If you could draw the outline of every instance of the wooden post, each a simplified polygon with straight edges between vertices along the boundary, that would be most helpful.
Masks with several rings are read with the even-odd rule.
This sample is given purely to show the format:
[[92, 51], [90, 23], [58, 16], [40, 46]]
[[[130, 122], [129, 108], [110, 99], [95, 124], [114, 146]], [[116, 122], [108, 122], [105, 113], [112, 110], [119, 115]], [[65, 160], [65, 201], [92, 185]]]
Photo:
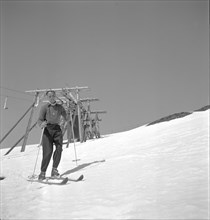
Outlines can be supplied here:
[[31, 124], [34, 111], [34, 109], [35, 109], [38, 98], [39, 93], [37, 92], [36, 91], [35, 95], [33, 107], [32, 107], [30, 116], [26, 130], [25, 136], [24, 137], [23, 144], [21, 150], [21, 152], [24, 152], [25, 150], [26, 145], [30, 129]]
[[92, 121], [90, 114], [91, 110], [90, 112], [90, 100], [91, 99], [87, 100], [87, 114], [86, 121], [88, 122], [86, 122], [88, 125], [87, 130], [88, 128], [88, 132], [90, 137], [88, 138], [92, 139], [93, 137]]
[[66, 148], [70, 147], [69, 146], [69, 143], [71, 143], [71, 140], [72, 138], [74, 142], [75, 140], [74, 141], [75, 136], [74, 138], [74, 133], [73, 124], [74, 126], [72, 115], [72, 110], [70, 109], [70, 105], [68, 100], [67, 105], [67, 111], [69, 115], [67, 116], [71, 119], [67, 122], [66, 126], [67, 130], [67, 143]]
[[[94, 137], [92, 124], [91, 111], [90, 106], [90, 102], [95, 101], [99, 101], [99, 99], [97, 98], [84, 98], [79, 101], [84, 102], [88, 103], [87, 104], [87, 112], [86, 110], [87, 114], [87, 117], [85, 118], [87, 125], [88, 123], [87, 130], [88, 135], [89, 133], [89, 138], [92, 139]], [[84, 138], [84, 135], [83, 136]]]
[[108, 113], [105, 111], [93, 111], [95, 112], [90, 112], [91, 114], [95, 114], [95, 126], [96, 132], [95, 130], [96, 134], [96, 138], [100, 138], [100, 134], [99, 121], [101, 121], [101, 119], [99, 119], [98, 114], [101, 113]]
[[96, 130], [96, 138], [100, 138], [100, 134], [99, 121], [101, 121], [98, 116], [98, 113], [96, 113], [95, 116], [95, 121], [96, 125], [95, 123], [96, 128], [95, 126]]

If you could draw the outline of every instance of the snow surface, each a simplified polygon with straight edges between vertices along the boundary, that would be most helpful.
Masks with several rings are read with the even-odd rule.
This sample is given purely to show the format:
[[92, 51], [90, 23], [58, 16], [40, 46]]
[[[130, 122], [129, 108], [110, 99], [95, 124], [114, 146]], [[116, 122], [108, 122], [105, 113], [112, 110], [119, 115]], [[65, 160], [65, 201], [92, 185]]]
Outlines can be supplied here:
[[[77, 155], [80, 160], [77, 167], [74, 161], [74, 145], [70, 144], [69, 148], [63, 147], [63, 156], [59, 169], [62, 174], [71, 177], [76, 177], [84, 173], [84, 181], [78, 182], [71, 182], [62, 186], [26, 182], [27, 177], [32, 175], [38, 150], [37, 145], [27, 146], [25, 153], [20, 153], [20, 147], [15, 148], [8, 156], [2, 156], [8, 149], [1, 149], [1, 176], [6, 178], [0, 181], [1, 191], [1, 219], [127, 219], [209, 219], [209, 110], [201, 112], [196, 112], [186, 117], [149, 126], [143, 126], [129, 131], [108, 135], [98, 139], [90, 140], [84, 143], [76, 143]], [[40, 151], [37, 165], [36, 174], [39, 174], [42, 152]], [[51, 163], [47, 171], [50, 176]]]

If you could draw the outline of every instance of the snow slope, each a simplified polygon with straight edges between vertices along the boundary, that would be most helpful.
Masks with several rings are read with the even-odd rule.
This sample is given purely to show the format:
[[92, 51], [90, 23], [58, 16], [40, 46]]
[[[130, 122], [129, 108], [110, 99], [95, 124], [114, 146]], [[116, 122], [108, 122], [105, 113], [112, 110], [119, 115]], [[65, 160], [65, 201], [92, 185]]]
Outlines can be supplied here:
[[[84, 173], [85, 181], [77, 182], [70, 182], [63, 186], [26, 182], [27, 177], [32, 174], [38, 150], [37, 146], [27, 146], [25, 153], [20, 153], [20, 147], [15, 148], [8, 156], [2, 156], [8, 149], [1, 150], [1, 176], [7, 177], [0, 182], [1, 188], [1, 219], [209, 219], [209, 187], [209, 110], [201, 112], [196, 112], [183, 118], [148, 126], [144, 126], [128, 131], [109, 135], [97, 140], [90, 140], [85, 143], [76, 143], [77, 155], [80, 160], [77, 167], [74, 161], [74, 145], [70, 144], [69, 149], [64, 146], [62, 159], [59, 169], [61, 173], [74, 178]], [[37, 175], [40, 169], [41, 155], [40, 151], [36, 172]], [[50, 173], [51, 163], [48, 169], [48, 176]]]

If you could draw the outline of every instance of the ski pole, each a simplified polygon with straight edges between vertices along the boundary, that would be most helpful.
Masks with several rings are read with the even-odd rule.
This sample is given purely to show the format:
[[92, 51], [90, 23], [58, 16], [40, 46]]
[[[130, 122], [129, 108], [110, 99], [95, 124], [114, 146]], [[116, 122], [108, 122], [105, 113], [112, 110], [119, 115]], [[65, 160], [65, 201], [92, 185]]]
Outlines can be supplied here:
[[42, 144], [42, 140], [45, 128], [42, 128], [41, 137], [40, 136], [40, 141], [37, 147], [39, 148], [37, 154], [36, 160], [34, 168], [33, 173], [31, 177], [32, 178], [36, 177], [34, 175], [36, 168], [39, 154], [40, 149]]
[[70, 110], [70, 115], [71, 127], [73, 139], [74, 145], [74, 149], [75, 157], [76, 167], [77, 165], [77, 160], [78, 162], [77, 156], [75, 142], [74, 131], [73, 126], [73, 122], [71, 112]]

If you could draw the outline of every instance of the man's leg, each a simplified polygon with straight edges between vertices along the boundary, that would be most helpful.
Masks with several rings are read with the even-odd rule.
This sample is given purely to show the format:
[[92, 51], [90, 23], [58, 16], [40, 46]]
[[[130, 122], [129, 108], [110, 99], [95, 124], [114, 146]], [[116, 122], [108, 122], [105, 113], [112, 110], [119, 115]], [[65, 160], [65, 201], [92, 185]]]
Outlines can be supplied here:
[[56, 168], [56, 170], [59, 164], [61, 159], [62, 151], [63, 138], [61, 129], [59, 128], [54, 134], [54, 144], [55, 142], [56, 149], [53, 155], [53, 168]]
[[46, 127], [43, 135], [42, 145], [43, 147], [43, 157], [41, 165], [41, 172], [46, 172], [48, 166], [53, 152], [53, 141], [52, 137], [49, 132], [47, 128]]

